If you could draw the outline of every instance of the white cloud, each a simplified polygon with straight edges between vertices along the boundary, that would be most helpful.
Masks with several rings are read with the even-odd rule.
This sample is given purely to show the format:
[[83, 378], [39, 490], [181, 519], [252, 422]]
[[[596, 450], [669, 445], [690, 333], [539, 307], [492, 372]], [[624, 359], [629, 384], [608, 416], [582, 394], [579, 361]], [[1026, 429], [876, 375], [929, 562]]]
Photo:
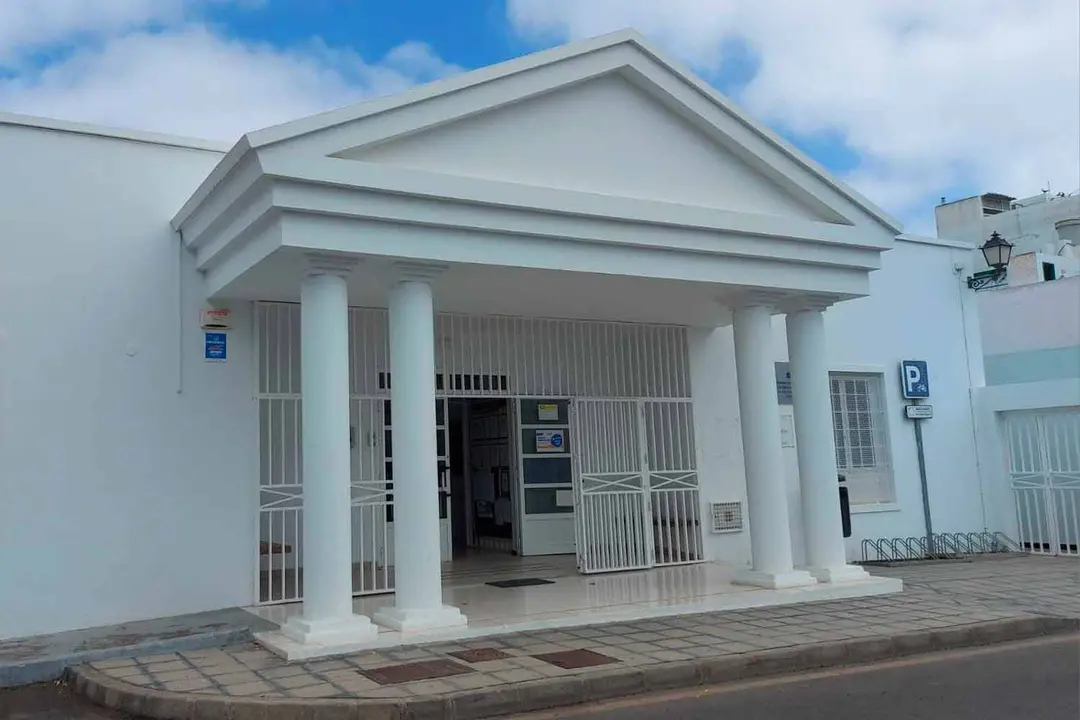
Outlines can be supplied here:
[[508, 15], [513, 26], [525, 36], [580, 38], [633, 25], [707, 75], [722, 68], [724, 42], [744, 41], [761, 61], [756, 73], [736, 98], [753, 114], [775, 126], [803, 135], [837, 131], [864, 162], [847, 178], [862, 191], [903, 218], [923, 216], [946, 188], [956, 185], [1023, 196], [1037, 193], [1048, 181], [1058, 191], [1080, 188], [1080, 7], [1075, 0], [830, 0], [823, 2], [773, 0], [508, 0]]
[[[229, 39], [188, 18], [206, 2], [175, 0], [46, 0], [55, 9], [64, 6], [66, 12], [52, 17], [48, 28], [27, 10], [35, 0], [3, 6], [0, 0], [0, 28], [4, 27], [4, 12], [20, 30], [0, 37], [0, 53], [6, 45], [10, 57], [43, 46], [78, 42], [73, 50], [45, 67], [20, 67], [18, 72], [0, 75], [0, 110], [212, 139], [235, 141], [242, 133], [353, 102], [368, 96], [393, 93], [461, 70], [441, 60], [427, 45], [410, 41], [394, 49], [378, 62], [368, 62], [350, 49], [332, 48], [317, 40], [287, 49]], [[103, 16], [91, 21], [83, 10], [90, 4], [103, 11]], [[22, 4], [23, 17], [11, 10]], [[87, 42], [88, 33], [98, 36]]]

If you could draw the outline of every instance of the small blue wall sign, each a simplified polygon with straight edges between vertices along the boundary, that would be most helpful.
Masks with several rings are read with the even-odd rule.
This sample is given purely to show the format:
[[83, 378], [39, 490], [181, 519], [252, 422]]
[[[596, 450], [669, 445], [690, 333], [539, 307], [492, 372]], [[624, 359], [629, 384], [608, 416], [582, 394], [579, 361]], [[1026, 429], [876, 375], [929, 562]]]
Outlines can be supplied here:
[[926, 399], [930, 398], [928, 367], [926, 361], [914, 360], [905, 360], [900, 363], [900, 368], [903, 397], [907, 399]]
[[204, 335], [204, 360], [208, 362], [225, 362], [227, 359], [227, 334], [222, 332], [206, 332]]

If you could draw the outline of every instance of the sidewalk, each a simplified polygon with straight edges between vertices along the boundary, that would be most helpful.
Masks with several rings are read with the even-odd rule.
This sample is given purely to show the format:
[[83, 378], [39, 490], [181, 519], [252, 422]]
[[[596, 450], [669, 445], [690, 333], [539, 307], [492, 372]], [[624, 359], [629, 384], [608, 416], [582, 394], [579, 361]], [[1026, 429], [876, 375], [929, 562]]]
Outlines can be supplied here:
[[479, 718], [659, 690], [838, 664], [851, 664], [946, 647], [959, 647], [1077, 629], [1080, 612], [1080, 563], [1075, 559], [1025, 557], [988, 558], [967, 562], [946, 562], [875, 568], [876, 574], [903, 578], [906, 588], [903, 594], [732, 612], [679, 616], [645, 621], [534, 632], [358, 654], [332, 660], [290, 665], [254, 644], [99, 662], [73, 670], [76, 686], [97, 701], [132, 714], [164, 718], [259, 718], [263, 720], [293, 719], [315, 707], [340, 717], [430, 717]]

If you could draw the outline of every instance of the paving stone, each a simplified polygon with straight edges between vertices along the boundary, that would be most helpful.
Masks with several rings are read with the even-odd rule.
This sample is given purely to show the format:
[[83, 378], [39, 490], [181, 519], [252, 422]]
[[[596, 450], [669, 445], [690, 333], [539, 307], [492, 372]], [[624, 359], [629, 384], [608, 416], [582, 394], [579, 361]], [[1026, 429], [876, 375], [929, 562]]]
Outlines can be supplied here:
[[176, 671], [160, 673], [155, 673], [154, 678], [159, 682], [166, 683], [170, 682], [200, 679], [205, 677], [195, 669], [185, 669]]
[[447, 678], [442, 681], [448, 684], [459, 690], [467, 690], [491, 687], [496, 685], [503, 684], [503, 681], [492, 675], [477, 673], [476, 674], [456, 676]]
[[197, 668], [205, 675], [217, 677], [240, 673], [251, 673], [252, 671], [240, 663], [230, 663], [226, 664], [216, 665]]
[[124, 666], [102, 671], [111, 677], [118, 679], [126, 679], [132, 677], [142, 676], [146, 675], [145, 671], [140, 666], [133, 665], [129, 666]]
[[513, 657], [506, 652], [497, 648], [489, 647], [483, 648], [467, 649], [459, 651], [447, 653], [450, 655], [468, 663], [474, 663], [489, 662], [495, 660], [504, 660]]
[[502, 671], [492, 673], [493, 676], [506, 683], [516, 683], [539, 679], [543, 677], [540, 673], [529, 669], [521, 668]]
[[654, 644], [662, 648], [676, 650], [695, 646], [695, 644], [681, 639], [668, 639], [658, 641]]
[[258, 675], [264, 678], [273, 679], [284, 678], [303, 674], [307, 674], [306, 668], [298, 665], [287, 665], [278, 667], [265, 669], [258, 671]]
[[305, 672], [302, 674], [293, 675], [282, 678], [274, 679], [274, 684], [282, 688], [291, 689], [314, 685], [323, 683], [323, 680], [309, 673]]
[[225, 674], [214, 676], [215, 681], [223, 685], [228, 686], [243, 683], [256, 682], [261, 680], [253, 671], [244, 670], [246, 671]]
[[184, 680], [180, 680], [168, 682], [164, 682], [164, 689], [176, 692], [189, 692], [206, 688], [214, 687], [209, 679], [201, 677]]
[[513, 659], [501, 660], [479, 662], [472, 665], [473, 669], [479, 672], [493, 672], [517, 669], [520, 665]]
[[268, 683], [264, 681], [240, 683], [235, 685], [229, 685], [224, 688], [226, 693], [235, 696], [252, 696], [273, 691], [274, 688]]
[[648, 654], [654, 659], [661, 662], [669, 662], [691, 660], [692, 656], [688, 654], [674, 650], [661, 650]]
[[154, 674], [158, 674], [168, 672], [182, 670], [187, 670], [190, 666], [186, 663], [179, 660], [172, 661], [147, 663], [143, 666], [146, 670]]
[[333, 685], [329, 683], [321, 683], [314, 685], [310, 685], [291, 689], [287, 691], [288, 695], [292, 697], [303, 698], [327, 698], [341, 695], [341, 692]]
[[[346, 692], [352, 694], [366, 696], [372, 690], [382, 687], [377, 683], [367, 678], [361, 676], [354, 679], [335, 681], [334, 684]], [[465, 678], [470, 676], [461, 676]]]
[[350, 663], [343, 660], [333, 660], [329, 661], [324, 661], [306, 664], [305, 666], [308, 671], [317, 672], [322, 672], [336, 670], [346, 669], [350, 668]]

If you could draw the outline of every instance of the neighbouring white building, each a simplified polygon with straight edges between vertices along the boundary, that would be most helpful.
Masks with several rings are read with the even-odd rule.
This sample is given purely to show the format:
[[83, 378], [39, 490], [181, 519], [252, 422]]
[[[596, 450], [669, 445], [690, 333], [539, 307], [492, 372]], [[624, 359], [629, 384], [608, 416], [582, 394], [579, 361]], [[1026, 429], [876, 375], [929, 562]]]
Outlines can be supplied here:
[[[905, 236], [891, 218], [639, 38], [624, 32], [540, 53], [401, 93], [248, 134], [234, 146], [8, 115], [0, 116], [0, 512], [0, 639], [233, 606], [294, 608], [267, 643], [293, 658], [366, 645], [382, 628], [402, 637], [461, 630], [482, 608], [450, 605], [443, 577], [463, 556], [475, 567], [498, 555], [529, 560], [569, 555], [578, 573], [662, 578], [723, 567], [765, 603], [895, 590], [854, 565], [863, 537], [920, 535], [925, 529], [915, 440], [901, 391], [900, 361], [926, 361], [934, 411], [923, 440], [935, 531], [995, 530], [985, 504], [999, 478], [981, 463], [976, 448], [994, 444], [972, 398], [983, 368], [976, 299], [963, 280], [973, 269], [972, 243]], [[837, 473], [846, 475], [852, 506], [852, 536], [842, 536]], [[669, 601], [662, 581], [649, 597], [626, 596], [620, 603]]]
[[[1080, 191], [1071, 193], [1046, 193], [1019, 200], [995, 192], [940, 205], [935, 209], [938, 235], [981, 245], [995, 232], [1014, 247], [1006, 270], [978, 292], [986, 387], [975, 392], [986, 437], [998, 439], [1000, 451], [986, 466], [990, 525], [1003, 531], [1031, 552], [1080, 555]], [[975, 253], [974, 265], [987, 268], [981, 253]]]

